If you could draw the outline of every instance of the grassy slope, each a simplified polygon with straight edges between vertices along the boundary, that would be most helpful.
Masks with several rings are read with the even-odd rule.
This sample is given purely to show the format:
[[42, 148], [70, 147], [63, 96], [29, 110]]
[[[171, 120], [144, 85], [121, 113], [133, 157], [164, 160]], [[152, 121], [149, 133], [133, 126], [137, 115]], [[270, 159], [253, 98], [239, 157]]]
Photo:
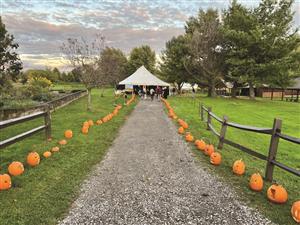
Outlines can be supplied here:
[[[28, 152], [34, 150], [41, 153], [53, 146], [55, 146], [58, 140], [63, 138], [64, 129], [72, 129], [74, 136], [67, 145], [61, 148], [60, 152], [56, 153], [49, 159], [42, 159], [41, 164], [35, 168], [25, 168], [25, 173], [19, 177], [13, 177], [13, 188], [8, 191], [4, 191], [0, 192], [0, 224], [55, 224], [57, 221], [68, 208], [73, 199], [77, 196], [80, 184], [92, 167], [103, 158], [106, 150], [111, 144], [117, 134], [118, 129], [124, 122], [126, 118], [133, 108], [134, 104], [122, 108], [117, 116], [107, 123], [100, 126], [93, 126], [87, 136], [81, 134], [80, 131], [83, 121], [90, 119], [95, 120], [102, 117], [113, 110], [114, 97], [111, 89], [105, 91], [105, 97], [101, 98], [99, 90], [95, 90], [92, 95], [93, 107], [93, 112], [86, 112], [86, 97], [74, 102], [67, 106], [58, 110], [52, 114], [52, 131], [53, 141], [48, 143], [44, 141], [44, 133], [40, 133], [2, 150], [0, 154], [0, 164], [1, 168], [0, 173], [6, 172], [8, 163], [17, 160], [24, 162]], [[8, 128], [1, 133], [1, 139], [18, 133], [43, 122], [40, 120], [36, 120]], [[123, 99], [119, 99], [117, 103], [123, 103]]]
[[[206, 106], [211, 106], [214, 113], [221, 117], [227, 115], [230, 121], [242, 124], [263, 127], [272, 127], [274, 117], [282, 118], [283, 122], [282, 132], [296, 137], [300, 137], [300, 104], [266, 100], [248, 101], [250, 100], [237, 100], [216, 98], [216, 99], [201, 97], [194, 101], [186, 97], [171, 97], [169, 101], [177, 114], [188, 122], [190, 126], [190, 130], [196, 138], [204, 138], [211, 141], [216, 145], [219, 141], [213, 136], [211, 132], [206, 130], [206, 124], [200, 121], [199, 112], [199, 101], [203, 102]], [[285, 186], [289, 194], [289, 200], [287, 204], [283, 205], [276, 205], [269, 202], [266, 197], [266, 192], [267, 188], [270, 184], [265, 185], [263, 192], [257, 193], [250, 191], [248, 187], [248, 183], [250, 175], [255, 172], [259, 172], [264, 176], [265, 166], [265, 162], [248, 155], [227, 145], [224, 145], [224, 150], [221, 150], [223, 158], [223, 162], [221, 166], [216, 168], [209, 164], [209, 160], [201, 153], [195, 149], [195, 153], [199, 156], [199, 160], [204, 162], [207, 167], [221, 175], [229, 183], [245, 197], [244, 200], [252, 206], [258, 209], [275, 222], [282, 224], [295, 224], [290, 215], [290, 207], [293, 202], [300, 199], [300, 179], [296, 176], [275, 167], [274, 175], [274, 179], [279, 183]], [[228, 128], [226, 136], [228, 138], [262, 153], [267, 154], [268, 150], [270, 137], [266, 135], [241, 131], [233, 128]], [[279, 146], [277, 159], [281, 162], [296, 169], [300, 170], [300, 146], [281, 140]], [[234, 161], [241, 158], [245, 161], [247, 169], [245, 176], [239, 177], [232, 175], [231, 166]], [[213, 122], [215, 127], [220, 130], [219, 123]]]

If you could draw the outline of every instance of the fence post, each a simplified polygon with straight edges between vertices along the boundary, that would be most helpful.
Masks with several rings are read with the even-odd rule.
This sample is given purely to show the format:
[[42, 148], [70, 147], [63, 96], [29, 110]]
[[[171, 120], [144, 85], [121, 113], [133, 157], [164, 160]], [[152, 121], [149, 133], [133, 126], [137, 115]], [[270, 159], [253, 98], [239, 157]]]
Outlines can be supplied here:
[[209, 125], [211, 124], [211, 117], [210, 112], [212, 111], [212, 107], [208, 107], [207, 116], [207, 130], [211, 130], [210, 129]]
[[223, 145], [226, 133], [227, 127], [227, 125], [228, 117], [224, 115], [223, 117], [222, 128], [221, 126], [219, 141], [217, 149], [218, 147], [218, 149], [222, 149], [223, 147]]
[[201, 121], [204, 121], [204, 116], [203, 107], [203, 103], [199, 103], [200, 109], [200, 115]]
[[273, 179], [273, 174], [274, 166], [272, 163], [272, 159], [273, 161], [276, 157], [278, 146], [279, 141], [279, 137], [275, 134], [281, 132], [282, 121], [279, 119], [275, 118], [273, 124], [272, 134], [269, 147], [269, 151], [267, 161], [265, 176], [265, 179], [268, 181], [272, 181]]
[[51, 139], [51, 118], [50, 107], [48, 104], [45, 108], [45, 114], [44, 119], [46, 128], [45, 126], [45, 130], [46, 138], [48, 140], [50, 137]]

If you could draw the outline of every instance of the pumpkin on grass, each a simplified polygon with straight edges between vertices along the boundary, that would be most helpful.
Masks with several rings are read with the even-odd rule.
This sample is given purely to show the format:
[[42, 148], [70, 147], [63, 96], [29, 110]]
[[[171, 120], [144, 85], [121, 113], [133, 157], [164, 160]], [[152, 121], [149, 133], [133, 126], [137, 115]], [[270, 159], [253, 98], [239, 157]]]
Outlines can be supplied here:
[[272, 184], [267, 191], [267, 196], [270, 201], [275, 203], [282, 204], [286, 202], [288, 198], [288, 194], [285, 188], [282, 186], [278, 184]]
[[210, 156], [210, 163], [214, 165], [220, 165], [222, 160], [221, 154], [217, 152], [212, 152], [212, 154]]
[[67, 143], [68, 142], [64, 139], [63, 139], [59, 141], [59, 144], [62, 145], [66, 145]]
[[182, 126], [185, 130], [186, 129], [188, 128], [188, 124], [187, 123], [183, 121]]
[[64, 134], [65, 138], [68, 138], [69, 139], [73, 137], [73, 134], [72, 130], [66, 130]]
[[56, 146], [52, 148], [51, 151], [54, 152], [58, 152], [60, 150], [58, 146]]
[[103, 123], [101, 119], [97, 120], [96, 123], [97, 125], [101, 125]]
[[263, 182], [264, 184], [262, 176], [258, 173], [255, 173], [251, 175], [250, 181], [249, 185], [251, 190], [257, 191], [261, 191], [263, 188]]
[[88, 120], [88, 122], [89, 126], [93, 126], [94, 124], [93, 120]]
[[9, 174], [13, 176], [17, 176], [21, 175], [24, 171], [24, 167], [22, 163], [17, 161], [14, 162], [13, 162], [8, 166], [8, 170]]
[[183, 127], [179, 127], [178, 129], [178, 133], [181, 134], [185, 133], [184, 132], [184, 128]]
[[9, 175], [7, 174], [3, 174], [1, 175], [0, 176], [0, 191], [3, 190], [7, 190], [11, 188], [11, 179]]
[[294, 202], [291, 209], [291, 213], [294, 220], [298, 223], [300, 223], [300, 200], [295, 202]]
[[88, 134], [89, 128], [85, 126], [83, 128], [82, 126], [81, 132], [84, 134]]
[[233, 168], [233, 173], [234, 173], [238, 175], [243, 175], [245, 172], [245, 163], [241, 160], [236, 160], [233, 165], [232, 170]]
[[204, 151], [206, 147], [206, 143], [202, 140], [200, 140], [197, 145], [197, 148], [202, 151]]
[[185, 138], [187, 142], [193, 142], [194, 141], [194, 137], [190, 134], [192, 133], [187, 132]]
[[208, 146], [207, 144], [204, 150], [204, 154], [210, 156], [214, 151], [214, 146], [212, 144], [208, 144]]
[[43, 156], [46, 158], [48, 158], [53, 154], [49, 151], [45, 151], [43, 154]]
[[40, 162], [40, 157], [38, 153], [36, 152], [32, 152], [28, 154], [27, 157], [27, 162], [30, 166], [34, 166], [33, 167], [38, 165]]
[[89, 127], [90, 126], [88, 121], [86, 121], [83, 123], [83, 127]]

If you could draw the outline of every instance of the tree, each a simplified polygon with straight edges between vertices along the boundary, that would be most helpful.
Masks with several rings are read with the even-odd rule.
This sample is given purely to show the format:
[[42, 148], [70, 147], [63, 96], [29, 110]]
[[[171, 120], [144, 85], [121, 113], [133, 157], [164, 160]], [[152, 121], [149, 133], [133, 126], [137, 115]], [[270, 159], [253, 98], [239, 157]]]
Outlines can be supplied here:
[[221, 48], [222, 40], [222, 36], [219, 30], [221, 25], [218, 14], [217, 10], [209, 9], [206, 11], [200, 10], [197, 17], [191, 17], [187, 22], [185, 27], [188, 40], [188, 45], [190, 57], [188, 57], [185, 64], [187, 69], [193, 77], [197, 82], [203, 84], [208, 87], [208, 96], [212, 97], [216, 96], [216, 86], [217, 84], [223, 76], [223, 58]]
[[222, 47], [225, 57], [225, 61], [227, 72], [225, 79], [233, 83], [232, 97], [236, 97], [236, 89], [239, 84], [243, 84], [248, 81], [251, 96], [255, 95], [254, 94], [254, 83], [258, 84], [258, 79], [254, 76], [255, 64], [255, 55], [252, 54], [259, 49], [255, 49], [259, 36], [256, 38], [257, 34], [260, 34], [257, 31], [257, 22], [251, 11], [235, 1], [234, 0], [228, 10], [224, 14], [224, 26], [221, 28], [224, 40]]
[[299, 54], [295, 51], [299, 43], [299, 38], [296, 34], [296, 31], [291, 31], [292, 14], [291, 9], [292, 1], [281, 1], [263, 0], [258, 7], [253, 10], [248, 9], [234, 1], [228, 10], [224, 13], [224, 25], [222, 29], [222, 33], [225, 40], [222, 47], [224, 52], [227, 71], [228, 71], [226, 79], [234, 82], [234, 84], [246, 82], [249, 86], [249, 95], [250, 99], [255, 99], [254, 85], [258, 86], [264, 83], [268, 83], [272, 85], [280, 83], [284, 86], [288, 85], [288, 81], [293, 77], [292, 75], [299, 65]]
[[1, 15], [0, 18], [0, 84], [1, 90], [5, 85], [9, 85], [9, 81], [11, 80], [15, 82], [19, 73], [22, 68], [22, 63], [18, 55], [15, 51], [19, 46], [18, 44], [14, 42], [14, 36], [10, 34], [8, 34], [5, 25], [2, 21]]
[[258, 23], [261, 27], [262, 32], [261, 47], [263, 54], [259, 54], [258, 62], [262, 64], [260, 72], [263, 74], [263, 81], [273, 86], [284, 88], [286, 88], [296, 76], [299, 76], [300, 54], [297, 50], [300, 46], [300, 39], [297, 33], [299, 29], [292, 29], [293, 23], [293, 15], [292, 8], [293, 0], [283, 0], [279, 1], [263, 0], [254, 11], [255, 16], [258, 18]]
[[129, 58], [127, 67], [127, 71], [128, 75], [133, 73], [140, 67], [144, 65], [146, 69], [153, 73], [155, 73], [155, 67], [156, 59], [155, 52], [151, 50], [150, 46], [146, 45], [144, 45], [140, 47], [135, 47], [131, 52]]
[[119, 49], [114, 48], [106, 47], [102, 52], [100, 59], [98, 63], [99, 67], [101, 71], [101, 75], [105, 81], [106, 84], [115, 85], [127, 76], [126, 71], [127, 59], [124, 53]]
[[162, 58], [161, 56], [162, 62], [158, 65], [160, 65], [160, 70], [159, 74], [168, 82], [171, 82], [177, 85], [177, 89], [179, 93], [180, 93], [183, 83], [188, 81], [189, 75], [185, 67], [184, 62], [185, 59], [188, 55], [189, 51], [186, 38], [184, 35], [181, 35], [177, 37], [174, 37], [169, 41], [166, 44], [166, 48], [162, 53]]
[[97, 34], [94, 40], [90, 42], [84, 38], [79, 39], [75, 38], [68, 38], [66, 42], [61, 46], [61, 50], [64, 56], [71, 64], [75, 68], [80, 72], [80, 80], [85, 86], [88, 92], [88, 100], [87, 109], [91, 111], [91, 93], [92, 89], [100, 85], [103, 81], [102, 77], [99, 74], [100, 71], [97, 63], [101, 57], [101, 53], [104, 48], [104, 44], [105, 38], [101, 35]]

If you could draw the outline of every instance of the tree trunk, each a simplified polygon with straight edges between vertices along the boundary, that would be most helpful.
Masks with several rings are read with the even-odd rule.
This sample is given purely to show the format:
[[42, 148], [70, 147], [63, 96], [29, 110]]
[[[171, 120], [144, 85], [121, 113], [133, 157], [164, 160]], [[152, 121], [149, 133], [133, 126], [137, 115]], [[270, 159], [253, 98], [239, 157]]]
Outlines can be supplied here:
[[101, 97], [104, 97], [104, 88], [103, 88], [101, 93]]
[[249, 82], [249, 98], [252, 100], [256, 99], [255, 98], [255, 92], [254, 87], [252, 82]]
[[90, 111], [91, 111], [91, 90], [93, 89], [89, 88], [87, 89], [88, 93], [88, 97], [87, 110]]
[[237, 82], [233, 82], [233, 86], [231, 90], [231, 98], [237, 98], [237, 93], [238, 89], [237, 86]]
[[215, 81], [213, 81], [215, 80], [211, 81], [209, 85], [210, 85], [208, 88], [208, 97], [216, 97], [217, 96], [216, 92]]

